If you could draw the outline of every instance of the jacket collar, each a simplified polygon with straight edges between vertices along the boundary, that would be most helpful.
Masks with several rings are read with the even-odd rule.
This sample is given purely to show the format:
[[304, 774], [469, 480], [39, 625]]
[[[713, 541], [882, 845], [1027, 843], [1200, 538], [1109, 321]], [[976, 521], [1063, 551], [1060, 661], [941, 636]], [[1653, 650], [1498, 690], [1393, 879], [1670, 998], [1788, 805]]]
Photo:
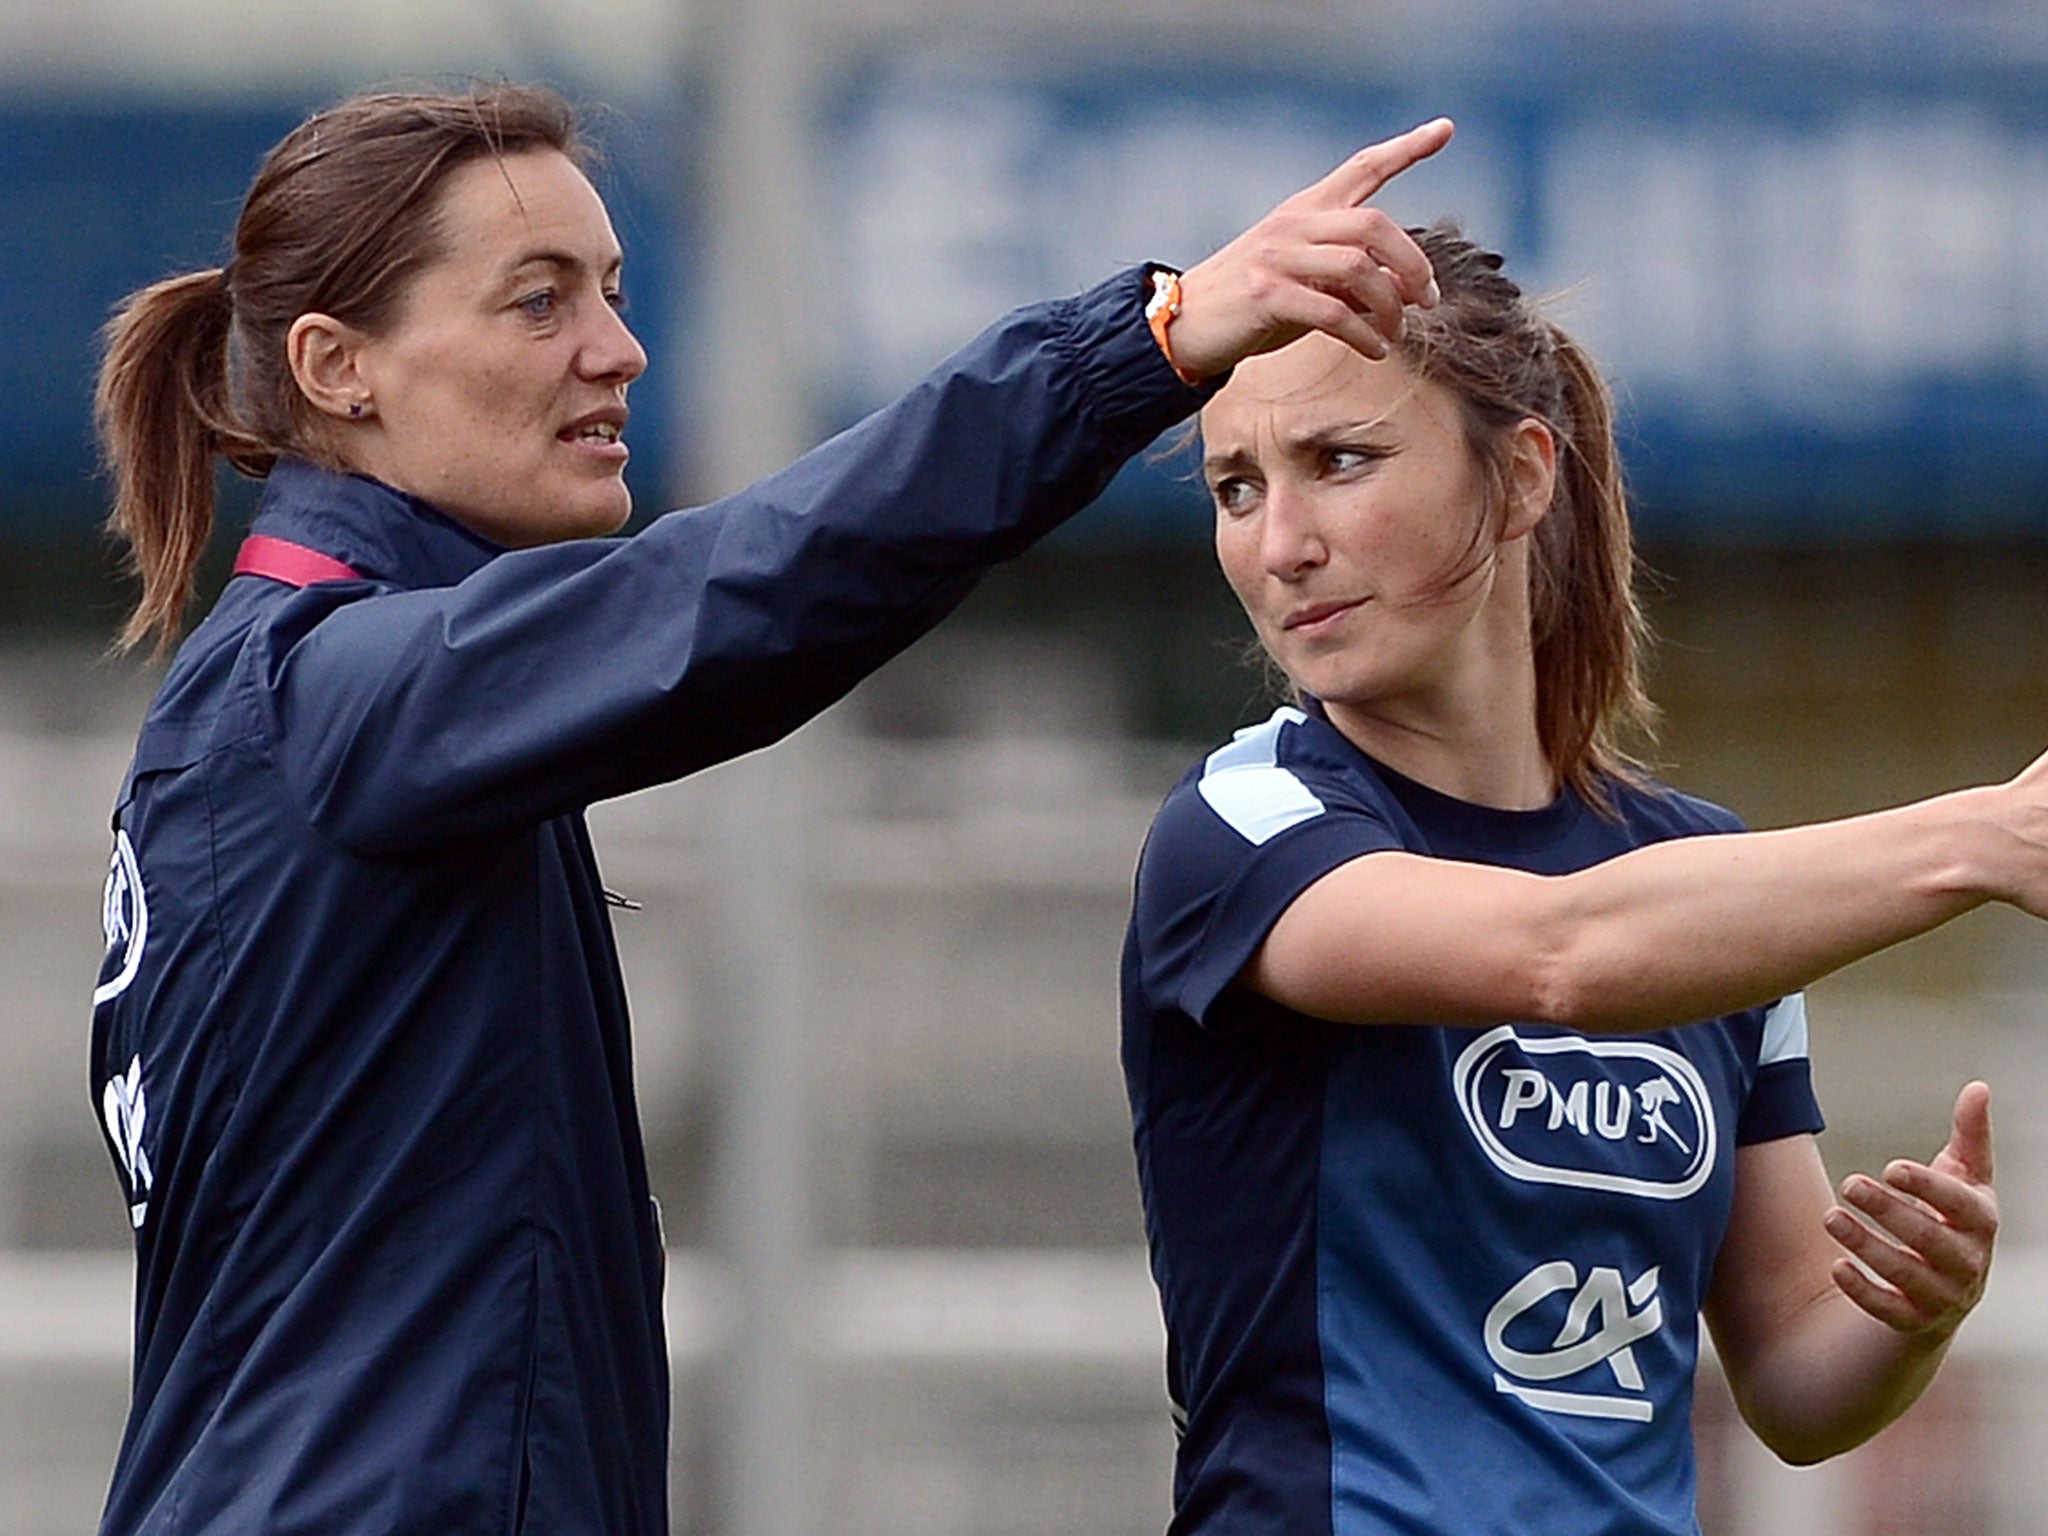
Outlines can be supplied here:
[[346, 563], [365, 578], [409, 588], [447, 586], [463, 580], [503, 551], [501, 546], [474, 533], [426, 502], [365, 476], [332, 472], [298, 459], [279, 459], [269, 475], [250, 531], [301, 544]]

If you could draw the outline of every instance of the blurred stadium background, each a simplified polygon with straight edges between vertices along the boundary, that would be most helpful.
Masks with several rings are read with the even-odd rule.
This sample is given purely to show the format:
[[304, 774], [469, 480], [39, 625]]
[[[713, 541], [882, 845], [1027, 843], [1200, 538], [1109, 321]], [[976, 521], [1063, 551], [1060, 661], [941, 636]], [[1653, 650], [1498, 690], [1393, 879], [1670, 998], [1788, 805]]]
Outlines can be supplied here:
[[[0, 1532], [52, 1536], [92, 1527], [126, 1403], [128, 1232], [85, 1086], [106, 813], [153, 673], [101, 655], [124, 595], [101, 537], [88, 422], [94, 331], [122, 293], [174, 267], [215, 261], [260, 151], [310, 107], [369, 82], [476, 75], [545, 78], [594, 108], [638, 326], [657, 363], [635, 394], [634, 477], [641, 507], [677, 505], [746, 479], [888, 395], [1001, 310], [1148, 256], [1187, 264], [1358, 143], [1445, 111], [1461, 138], [1387, 200], [1408, 218], [1455, 214], [1561, 304], [1620, 384], [1662, 644], [1655, 673], [1672, 776], [1766, 824], [1847, 812], [2014, 771], [2048, 740], [2048, 22], [2033, 0], [1267, 0], [622, 0], [601, 10], [518, 1], [0, 0], [0, 1046]], [[645, 905], [618, 922], [637, 1017], [643, 1107], [673, 1250], [677, 1530], [704, 1536], [1138, 1536], [1164, 1527], [1171, 1444], [1115, 1055], [1114, 971], [1131, 863], [1155, 800], [1191, 758], [1265, 703], [1178, 467], [1138, 466], [1068, 532], [989, 582], [954, 622], [783, 748], [594, 816], [609, 880]], [[1703, 1523], [1716, 1536], [1921, 1536], [2048, 1531], [2048, 1128], [2048, 947], [2039, 928], [1996, 911], [1843, 974], [1814, 991], [1815, 1053], [1837, 1173], [1938, 1147], [1956, 1086], [1982, 1074], [1998, 1088], [2006, 1232], [1991, 1294], [1931, 1399], [1864, 1452], [1796, 1474], [1753, 1449], [1712, 1381], [1702, 1391]]]

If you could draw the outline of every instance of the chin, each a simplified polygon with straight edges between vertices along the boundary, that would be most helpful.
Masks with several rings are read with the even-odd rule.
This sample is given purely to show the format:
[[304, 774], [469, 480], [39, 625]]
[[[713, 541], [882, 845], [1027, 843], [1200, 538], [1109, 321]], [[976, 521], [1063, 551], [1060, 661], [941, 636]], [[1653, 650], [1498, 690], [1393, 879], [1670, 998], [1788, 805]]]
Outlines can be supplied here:
[[587, 524], [581, 536], [603, 536], [617, 533], [629, 520], [633, 506], [632, 494], [621, 479], [606, 488], [603, 495], [593, 499]]
[[515, 542], [527, 545], [549, 544], [616, 534], [626, 523], [633, 507], [630, 494], [621, 484], [610, 494], [599, 496], [566, 494], [550, 507], [535, 509], [531, 514], [518, 520], [522, 530], [530, 530]]

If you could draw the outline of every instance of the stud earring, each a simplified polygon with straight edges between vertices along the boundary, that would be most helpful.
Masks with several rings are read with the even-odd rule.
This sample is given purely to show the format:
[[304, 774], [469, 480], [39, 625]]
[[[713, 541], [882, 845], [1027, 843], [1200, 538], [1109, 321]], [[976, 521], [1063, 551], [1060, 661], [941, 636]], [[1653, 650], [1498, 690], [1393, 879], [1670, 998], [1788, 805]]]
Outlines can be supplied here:
[[364, 401], [355, 401], [350, 404], [348, 414], [352, 420], [361, 420], [365, 414], [366, 407]]

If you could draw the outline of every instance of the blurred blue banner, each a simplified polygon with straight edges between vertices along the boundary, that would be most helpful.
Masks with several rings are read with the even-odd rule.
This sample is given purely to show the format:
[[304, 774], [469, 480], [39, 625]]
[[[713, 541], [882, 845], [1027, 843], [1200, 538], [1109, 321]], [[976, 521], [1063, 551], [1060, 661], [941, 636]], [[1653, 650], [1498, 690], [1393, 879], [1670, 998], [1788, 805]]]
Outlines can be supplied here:
[[[2048, 71], [1895, 58], [1765, 64], [1738, 50], [1641, 52], [1618, 47], [1523, 61], [1522, 71], [1480, 82], [1444, 70], [1431, 85], [1267, 77], [1132, 79], [1128, 72], [1024, 83], [928, 69], [881, 68], [850, 86], [832, 118], [835, 270], [850, 289], [834, 385], [844, 412], [882, 400], [948, 345], [1009, 304], [1078, 285], [1130, 259], [1191, 263], [1360, 144], [1444, 111], [1460, 122], [1457, 142], [1390, 188], [1381, 203], [1411, 223], [1455, 216], [1597, 353], [1622, 398], [1627, 458], [1647, 529], [1666, 538], [1777, 540], [2048, 535]], [[1184, 517], [1187, 492], [1151, 469], [1128, 475], [1115, 493], [1125, 518]]]
[[[1002, 310], [1147, 258], [1190, 264], [1358, 145], [1443, 111], [1459, 119], [1458, 141], [1390, 189], [1384, 204], [1412, 222], [1454, 215], [1593, 347], [1622, 397], [1627, 460], [1650, 534], [1685, 541], [2043, 537], [2048, 523], [2048, 53], [1944, 48], [1941, 29], [1770, 51], [1746, 31], [1563, 30], [1534, 24], [1489, 37], [1484, 56], [1450, 38], [1394, 64], [1133, 69], [1130, 61], [947, 54], [834, 70], [817, 114], [815, 317], [821, 426], [845, 421], [885, 399]], [[0, 532], [76, 534], [98, 515], [88, 420], [95, 333], [123, 293], [171, 270], [218, 261], [258, 156], [304, 109], [214, 95], [187, 105], [18, 104], [0, 108], [0, 359], [13, 425], [0, 444]], [[636, 394], [634, 479], [643, 508], [665, 503], [686, 483], [692, 313], [675, 245], [693, 226], [675, 107], [614, 112], [598, 126], [615, 151], [605, 187], [626, 249], [634, 318], [656, 363]], [[1199, 535], [1206, 517], [1176, 469], [1136, 467], [1083, 529]]]
[[[74, 104], [0, 105], [0, 380], [7, 396], [9, 429], [0, 440], [0, 539], [62, 540], [88, 533], [105, 510], [106, 488], [96, 479], [90, 410], [100, 330], [125, 295], [159, 278], [224, 262], [245, 190], [268, 148], [327, 96], [301, 103], [197, 101], [189, 104], [80, 101]], [[606, 133], [611, 154], [600, 176], [622, 243], [644, 261], [627, 269], [633, 324], [658, 357], [672, 325], [659, 297], [677, 261], [667, 222], [674, 198], [643, 132]], [[659, 427], [669, 416], [667, 380], [653, 375], [636, 390], [634, 407], [652, 426], [635, 434], [634, 479], [651, 503], [668, 480]]]

